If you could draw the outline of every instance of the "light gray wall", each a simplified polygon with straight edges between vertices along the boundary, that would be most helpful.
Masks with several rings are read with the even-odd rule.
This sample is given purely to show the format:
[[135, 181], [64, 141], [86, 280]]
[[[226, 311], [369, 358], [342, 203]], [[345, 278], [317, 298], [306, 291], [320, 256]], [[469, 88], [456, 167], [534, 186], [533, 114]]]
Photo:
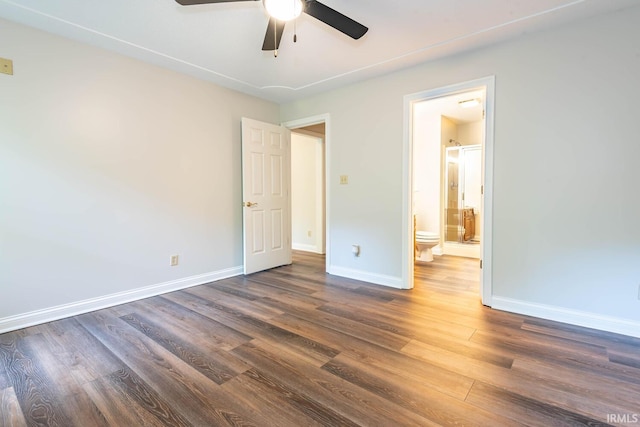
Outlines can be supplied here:
[[[13, 59], [15, 76], [0, 75], [0, 318], [234, 268], [242, 266], [240, 119], [242, 115], [267, 122], [278, 122], [279, 106], [131, 59], [5, 21], [0, 21], [1, 56]], [[168, 266], [171, 254], [180, 254], [179, 267]]]
[[[493, 281], [494, 297], [636, 322], [640, 321], [638, 286], [640, 279], [640, 231], [635, 218], [640, 210], [637, 169], [640, 147], [633, 135], [639, 135], [640, 59], [640, 7], [614, 14], [523, 37], [508, 43], [427, 64], [281, 107], [165, 70], [7, 22], [1, 21], [2, 56], [14, 59], [15, 76], [0, 76], [0, 318], [234, 268], [241, 266], [240, 116], [271, 122], [284, 121], [330, 113], [331, 268], [365, 272], [371, 277], [401, 278], [403, 95], [495, 74], [496, 80], [495, 169]], [[168, 267], [170, 254], [180, 254], [180, 266]], [[362, 245], [361, 257], [351, 255], [351, 244]], [[349, 175], [349, 185], [339, 185], [339, 175]]]
[[[331, 185], [330, 240], [333, 267], [365, 271], [382, 276], [401, 277], [403, 95], [493, 75], [496, 79], [493, 257], [493, 293], [495, 297], [535, 305], [636, 322], [640, 321], [638, 286], [640, 282], [640, 227], [636, 224], [640, 208], [638, 181], [640, 94], [640, 25], [639, 7], [539, 33], [526, 35], [514, 41], [430, 63], [282, 106], [282, 122], [325, 113], [331, 114]], [[349, 255], [351, 243], [362, 244], [362, 257], [355, 258]], [[338, 185], [339, 174], [350, 174], [350, 186]]]

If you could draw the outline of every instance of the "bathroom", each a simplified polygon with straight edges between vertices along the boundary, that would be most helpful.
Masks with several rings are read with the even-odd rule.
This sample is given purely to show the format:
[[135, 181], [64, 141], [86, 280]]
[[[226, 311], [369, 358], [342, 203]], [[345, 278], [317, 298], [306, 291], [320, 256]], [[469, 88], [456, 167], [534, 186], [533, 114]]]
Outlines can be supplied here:
[[445, 255], [480, 258], [482, 203], [482, 162], [484, 125], [483, 108], [484, 90], [475, 90], [418, 102], [413, 108], [413, 201], [415, 252], [415, 262], [431, 262], [434, 256]]

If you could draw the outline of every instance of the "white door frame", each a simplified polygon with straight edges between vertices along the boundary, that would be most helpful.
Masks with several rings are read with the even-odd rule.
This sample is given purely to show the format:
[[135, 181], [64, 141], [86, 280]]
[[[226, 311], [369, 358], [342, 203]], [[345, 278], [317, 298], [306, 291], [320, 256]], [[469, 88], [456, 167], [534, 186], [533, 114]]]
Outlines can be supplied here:
[[403, 288], [411, 289], [414, 285], [414, 264], [413, 197], [412, 183], [413, 179], [413, 105], [416, 103], [484, 87], [486, 92], [484, 109], [485, 113], [485, 130], [483, 150], [483, 212], [481, 226], [481, 259], [482, 267], [480, 281], [482, 304], [492, 306], [492, 259], [493, 187], [494, 133], [495, 98], [495, 75], [412, 94], [404, 96], [403, 172], [403, 197], [402, 278]]
[[325, 149], [325, 160], [324, 164], [325, 170], [325, 213], [324, 217], [325, 221], [325, 271], [328, 273], [331, 265], [331, 257], [330, 252], [331, 248], [330, 241], [330, 184], [330, 143], [330, 115], [327, 113], [285, 122], [281, 124], [291, 130], [297, 128], [304, 127], [321, 123], [325, 123], [325, 135], [324, 139]]

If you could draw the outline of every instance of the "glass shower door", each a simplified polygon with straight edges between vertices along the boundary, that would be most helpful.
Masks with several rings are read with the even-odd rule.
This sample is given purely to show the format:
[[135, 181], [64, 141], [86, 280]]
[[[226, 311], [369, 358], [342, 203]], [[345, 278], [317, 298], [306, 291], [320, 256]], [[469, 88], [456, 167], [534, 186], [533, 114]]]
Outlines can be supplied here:
[[460, 233], [460, 225], [459, 208], [460, 204], [459, 187], [459, 164], [460, 152], [459, 147], [450, 147], [446, 149], [446, 169], [445, 174], [446, 178], [445, 189], [445, 241], [452, 242], [458, 242]]
[[481, 145], [447, 147], [445, 162], [445, 242], [464, 243], [479, 243], [476, 227], [476, 215], [480, 210], [481, 196], [480, 190], [481, 182]]

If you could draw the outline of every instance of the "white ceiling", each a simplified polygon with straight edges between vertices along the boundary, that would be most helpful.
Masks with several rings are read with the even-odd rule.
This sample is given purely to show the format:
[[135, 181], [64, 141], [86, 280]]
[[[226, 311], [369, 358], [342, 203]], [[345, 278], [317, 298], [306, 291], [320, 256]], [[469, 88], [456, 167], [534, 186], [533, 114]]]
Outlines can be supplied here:
[[292, 41], [293, 23], [287, 24], [277, 58], [261, 49], [268, 20], [261, 1], [247, 1], [182, 7], [173, 0], [0, 0], [0, 17], [118, 52], [279, 103], [287, 102], [437, 58], [476, 48], [572, 21], [638, 4], [638, 0], [328, 0], [322, 2], [370, 28], [369, 32], [359, 40], [354, 40], [304, 13], [296, 22], [298, 43]]
[[[484, 89], [479, 89], [423, 101], [414, 104], [414, 112], [422, 116], [432, 114], [445, 116], [452, 120], [455, 124], [460, 124], [480, 121], [483, 117], [483, 113], [485, 97]], [[460, 102], [471, 99], [477, 99], [479, 104], [470, 108], [461, 107]]]

